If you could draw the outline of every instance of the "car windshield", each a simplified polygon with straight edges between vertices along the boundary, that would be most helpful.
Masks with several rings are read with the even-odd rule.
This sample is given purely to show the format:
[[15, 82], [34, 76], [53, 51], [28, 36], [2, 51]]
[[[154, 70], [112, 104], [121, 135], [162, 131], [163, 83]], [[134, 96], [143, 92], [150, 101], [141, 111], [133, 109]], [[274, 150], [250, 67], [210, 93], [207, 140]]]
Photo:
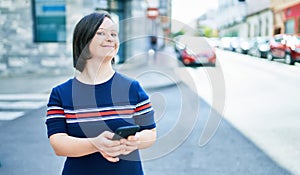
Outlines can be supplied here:
[[269, 41], [269, 40], [265, 38], [257, 38], [256, 40], [258, 44], [262, 44], [270, 42]]
[[299, 45], [300, 43], [300, 37], [298, 36], [291, 36], [293, 37], [289, 38], [289, 41], [291, 45]]
[[180, 38], [179, 43], [183, 44], [184, 45], [191, 51], [194, 53], [198, 53], [210, 51], [212, 50], [212, 47], [208, 42], [205, 37], [199, 37], [189, 36], [185, 36]]

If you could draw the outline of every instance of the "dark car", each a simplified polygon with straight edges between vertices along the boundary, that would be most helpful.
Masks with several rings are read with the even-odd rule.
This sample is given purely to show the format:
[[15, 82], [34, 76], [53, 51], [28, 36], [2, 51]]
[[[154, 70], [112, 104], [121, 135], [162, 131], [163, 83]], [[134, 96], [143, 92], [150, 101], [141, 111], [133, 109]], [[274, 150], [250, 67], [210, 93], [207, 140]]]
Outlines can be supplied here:
[[268, 60], [272, 61], [274, 59], [285, 59], [285, 63], [287, 64], [294, 65], [295, 62], [300, 62], [300, 37], [295, 35], [282, 34], [278, 34], [271, 38], [270, 43], [270, 51], [269, 51], [267, 56]]
[[184, 65], [189, 66], [215, 66], [216, 64], [216, 57], [215, 48], [211, 46], [205, 37], [185, 36], [181, 36], [177, 38], [176, 37], [174, 46], [177, 53], [178, 60], [179, 59]]
[[262, 58], [267, 58], [267, 55], [270, 49], [269, 42], [269, 38], [263, 37], [257, 37], [253, 39], [252, 42], [251, 46], [248, 52], [248, 54], [254, 56]]

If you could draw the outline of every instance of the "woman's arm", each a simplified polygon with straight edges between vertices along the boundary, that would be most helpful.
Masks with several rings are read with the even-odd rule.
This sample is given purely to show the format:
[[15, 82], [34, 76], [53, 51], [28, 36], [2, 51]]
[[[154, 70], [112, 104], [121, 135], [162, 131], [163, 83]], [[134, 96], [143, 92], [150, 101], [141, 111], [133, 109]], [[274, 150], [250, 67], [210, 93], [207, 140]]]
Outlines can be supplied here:
[[109, 156], [114, 157], [119, 156], [122, 152], [123, 151], [125, 146], [121, 145], [121, 141], [112, 141], [111, 138], [112, 138], [114, 134], [110, 132], [106, 131], [94, 138], [79, 138], [70, 136], [65, 133], [60, 133], [54, 134], [50, 136], [50, 142], [57, 156], [79, 157], [97, 152], [104, 153]]
[[50, 142], [56, 154], [56, 155], [60, 156], [77, 157], [78, 157], [90, 154], [98, 151], [97, 147], [94, 145], [93, 145], [91, 141], [86, 138], [79, 138], [68, 136], [67, 134], [63, 133], [58, 133], [50, 136]]
[[134, 136], [130, 136], [126, 139], [121, 139], [121, 143], [125, 145], [126, 145], [125, 150], [125, 151], [121, 154], [126, 155], [137, 149], [143, 149], [147, 148], [151, 146], [155, 143], [156, 139], [156, 128], [149, 130], [143, 130], [135, 135]]
[[151, 146], [155, 143], [156, 139], [156, 128], [149, 130], [143, 130], [136, 135], [140, 138], [139, 139], [140, 143], [139, 142], [138, 149], [143, 149], [147, 148]]

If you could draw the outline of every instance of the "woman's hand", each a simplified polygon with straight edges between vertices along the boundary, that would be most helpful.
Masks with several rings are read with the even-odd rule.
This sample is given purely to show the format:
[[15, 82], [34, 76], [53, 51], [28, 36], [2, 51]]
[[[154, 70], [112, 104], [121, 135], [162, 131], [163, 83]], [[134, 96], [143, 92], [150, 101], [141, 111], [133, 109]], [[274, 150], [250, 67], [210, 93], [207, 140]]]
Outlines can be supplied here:
[[138, 149], [142, 149], [147, 148], [154, 144], [154, 143], [156, 139], [156, 128], [149, 130], [144, 130], [140, 132], [136, 133], [136, 135], [132, 136], [130, 136], [126, 139], [116, 140], [112, 140], [114, 133], [107, 131], [104, 132], [95, 138], [93, 139], [93, 143], [102, 155], [106, 159], [111, 162], [118, 162], [119, 160], [118, 156], [123, 155], [127, 155], [134, 151]]
[[121, 141], [117, 140], [112, 140], [114, 133], [108, 131], [104, 131], [104, 132], [95, 138], [93, 139], [93, 143], [95, 146], [97, 148], [104, 158], [111, 162], [115, 162], [119, 161], [119, 160], [118, 156], [122, 154], [126, 150], [126, 146], [123, 144], [121, 144]]
[[137, 134], [133, 136], [129, 136], [127, 139], [123, 139], [119, 140], [121, 141], [121, 145], [122, 143], [125, 147], [125, 148], [122, 153], [123, 155], [127, 155], [136, 150], [137, 150], [140, 143], [140, 140], [138, 132]]

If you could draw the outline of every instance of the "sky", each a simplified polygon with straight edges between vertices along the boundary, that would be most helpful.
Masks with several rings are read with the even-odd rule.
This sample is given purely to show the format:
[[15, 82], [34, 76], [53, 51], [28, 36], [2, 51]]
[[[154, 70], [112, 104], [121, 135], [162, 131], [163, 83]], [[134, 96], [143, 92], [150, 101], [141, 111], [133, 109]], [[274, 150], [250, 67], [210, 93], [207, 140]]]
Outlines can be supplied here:
[[172, 0], [172, 18], [188, 24], [189, 23], [195, 19], [203, 14], [206, 10], [214, 8], [217, 8], [218, 2], [218, 0]]

